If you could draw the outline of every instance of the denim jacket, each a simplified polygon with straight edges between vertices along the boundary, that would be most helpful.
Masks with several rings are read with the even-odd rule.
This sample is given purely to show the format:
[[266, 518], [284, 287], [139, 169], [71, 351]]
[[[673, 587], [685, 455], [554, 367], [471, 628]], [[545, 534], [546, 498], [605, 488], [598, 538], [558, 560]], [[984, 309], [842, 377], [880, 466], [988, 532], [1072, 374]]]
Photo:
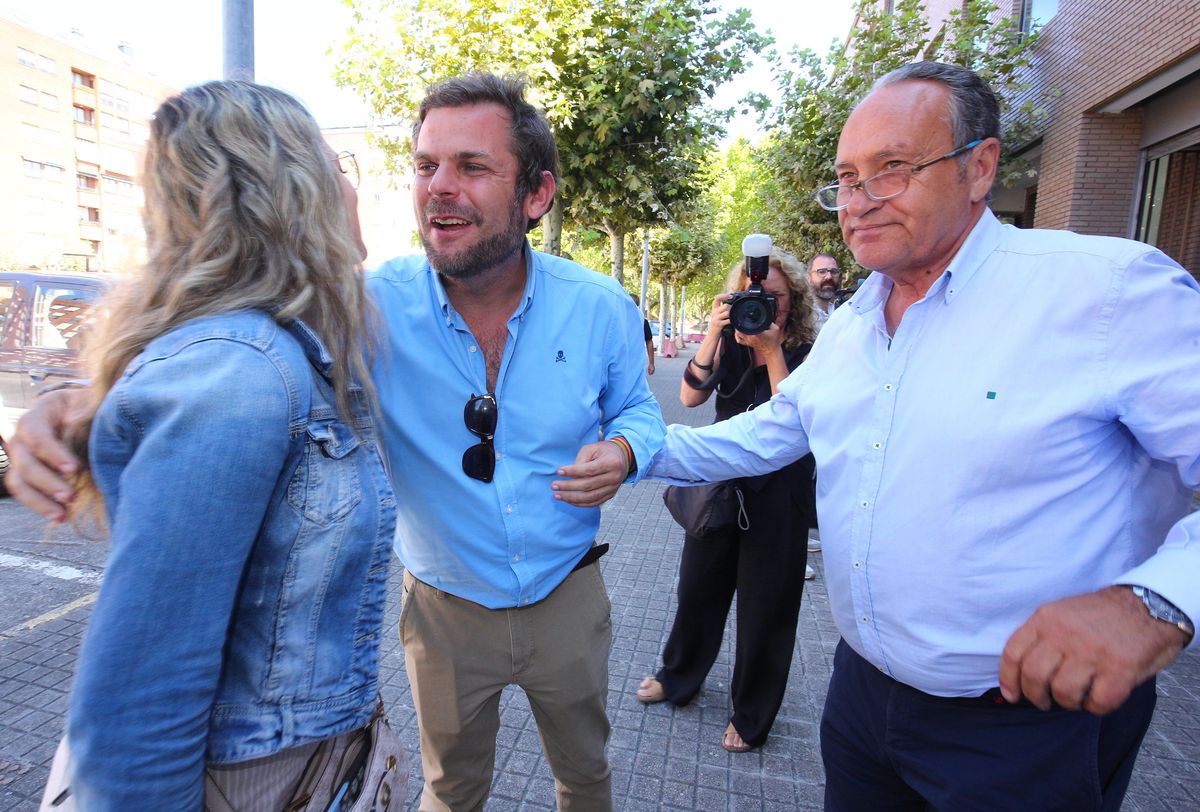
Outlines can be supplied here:
[[95, 418], [89, 448], [91, 469], [105, 502], [111, 538], [109, 562], [80, 656], [67, 726], [73, 753], [72, 788], [84, 810], [199, 809], [203, 801], [203, 765], [254, 759], [360, 727], [368, 721], [374, 706], [395, 504], [365, 406], [360, 399], [351, 424], [339, 415], [327, 378], [332, 361], [318, 338], [301, 322], [282, 327], [261, 311], [242, 311], [194, 320], [150, 342], [107, 395]]

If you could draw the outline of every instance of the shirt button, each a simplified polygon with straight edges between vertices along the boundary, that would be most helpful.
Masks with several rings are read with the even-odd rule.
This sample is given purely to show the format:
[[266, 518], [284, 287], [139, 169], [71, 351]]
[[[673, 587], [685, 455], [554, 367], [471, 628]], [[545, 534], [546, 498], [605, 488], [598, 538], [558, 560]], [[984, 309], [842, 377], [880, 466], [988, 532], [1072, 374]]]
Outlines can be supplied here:
[[866, 510], [869, 506], [869, 502], [865, 501], [864, 501], [860, 503], [860, 507]]
[[469, 349], [470, 352], [473, 353], [477, 352], [477, 346], [471, 346]]
[[857, 561], [856, 560], [853, 564], [854, 568], [861, 568], [861, 562]]
[[515, 562], [519, 562], [520, 558], [519, 554], [513, 556], [513, 561]]
[[894, 388], [892, 384], [885, 384], [884, 387], [885, 391], [890, 391]]
[[861, 618], [861, 622], [866, 623], [870, 622], [868, 616], [864, 615]]
[[873, 443], [873, 448], [877, 450], [882, 448], [882, 443], [878, 442], [874, 442], [876, 443]]
[[513, 506], [509, 504], [506, 508], [506, 512], [510, 514], [513, 512]]
[[495, 455], [495, 457], [497, 461], [501, 460], [502, 456], [500, 452], [496, 450]]

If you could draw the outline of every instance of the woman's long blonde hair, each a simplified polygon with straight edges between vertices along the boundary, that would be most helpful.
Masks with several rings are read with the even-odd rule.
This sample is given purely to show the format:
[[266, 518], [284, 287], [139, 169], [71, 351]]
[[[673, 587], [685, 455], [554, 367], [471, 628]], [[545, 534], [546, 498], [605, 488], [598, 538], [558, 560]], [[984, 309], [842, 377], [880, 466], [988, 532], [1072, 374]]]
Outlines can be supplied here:
[[162, 103], [152, 119], [143, 169], [148, 260], [140, 274], [124, 283], [111, 303], [108, 319], [85, 351], [85, 366], [91, 377], [91, 406], [75, 446], [85, 445], [92, 415], [131, 361], [153, 339], [193, 318], [244, 309], [263, 309], [280, 322], [301, 318], [323, 339], [333, 359], [332, 382], [340, 410], [349, 415], [351, 382], [371, 391], [368, 370], [370, 312], [364, 294], [359, 250], [352, 234], [335, 163], [315, 120], [297, 100], [280, 90], [242, 81], [215, 81], [190, 88]]
[[[786, 279], [790, 292], [790, 304], [788, 317], [783, 326], [784, 338], [782, 345], [784, 349], [790, 350], [804, 343], [814, 341], [816, 333], [812, 311], [812, 295], [805, 268], [793, 254], [775, 246], [770, 251], [768, 266], [781, 272]], [[725, 289], [727, 293], [744, 290], [748, 285], [743, 259], [734, 265], [727, 276]]]

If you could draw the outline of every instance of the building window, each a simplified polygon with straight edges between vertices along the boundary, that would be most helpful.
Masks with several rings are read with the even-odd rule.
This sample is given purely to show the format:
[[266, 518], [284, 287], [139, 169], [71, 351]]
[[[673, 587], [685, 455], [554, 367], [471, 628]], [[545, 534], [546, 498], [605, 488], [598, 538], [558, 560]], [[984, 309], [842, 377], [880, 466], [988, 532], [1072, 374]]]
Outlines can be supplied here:
[[99, 208], [93, 207], [80, 206], [78, 209], [80, 222], [99, 224], [101, 221]]
[[48, 146], [60, 146], [62, 142], [61, 136], [59, 132], [50, 128], [40, 127], [24, 121], [21, 126], [22, 135], [26, 140]]
[[40, 103], [43, 108], [52, 111], [58, 111], [58, 98], [56, 95], [45, 92], [40, 93]]
[[77, 69], [72, 69], [72, 80], [73, 84], [94, 89], [95, 85], [95, 76], [91, 74], [85, 73]]
[[100, 92], [100, 102], [101, 106], [110, 107], [114, 105], [113, 97], [109, 94], [105, 92]]
[[99, 185], [98, 181], [95, 175], [81, 173], [77, 173], [77, 188], [81, 190], [94, 191], [98, 189]]
[[41, 162], [27, 159], [23, 159], [23, 164], [24, 172], [27, 176], [32, 177], [55, 181], [60, 180], [63, 168], [55, 164]]
[[23, 85], [19, 85], [19, 99], [23, 102], [36, 105], [39, 101], [39, 95], [37, 90], [33, 88]]
[[19, 64], [31, 67], [36, 67], [37, 63], [36, 56], [33, 52], [18, 46], [17, 49], [17, 56]]
[[105, 194], [126, 198], [132, 197], [133, 193], [133, 182], [129, 179], [107, 174], [103, 178], [103, 185]]
[[57, 68], [55, 60], [52, 59], [43, 55], [38, 55], [38, 66], [41, 70], [50, 74], [56, 74]]
[[94, 126], [94, 112], [92, 109], [78, 105], [74, 105], [74, 121], [87, 126]]
[[1022, 0], [1021, 21], [1021, 30], [1027, 33], [1035, 26], [1040, 27], [1045, 25], [1057, 13], [1058, 0]]

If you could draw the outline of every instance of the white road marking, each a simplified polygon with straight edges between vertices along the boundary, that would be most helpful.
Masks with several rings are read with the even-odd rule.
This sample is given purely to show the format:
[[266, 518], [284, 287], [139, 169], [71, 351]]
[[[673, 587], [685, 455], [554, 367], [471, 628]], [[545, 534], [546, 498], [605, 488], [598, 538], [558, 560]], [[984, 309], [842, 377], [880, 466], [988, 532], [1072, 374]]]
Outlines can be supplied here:
[[74, 581], [89, 585], [99, 584], [103, 573], [83, 570], [70, 566], [26, 557], [0, 553], [0, 568], [22, 570], [35, 572], [62, 580]]

